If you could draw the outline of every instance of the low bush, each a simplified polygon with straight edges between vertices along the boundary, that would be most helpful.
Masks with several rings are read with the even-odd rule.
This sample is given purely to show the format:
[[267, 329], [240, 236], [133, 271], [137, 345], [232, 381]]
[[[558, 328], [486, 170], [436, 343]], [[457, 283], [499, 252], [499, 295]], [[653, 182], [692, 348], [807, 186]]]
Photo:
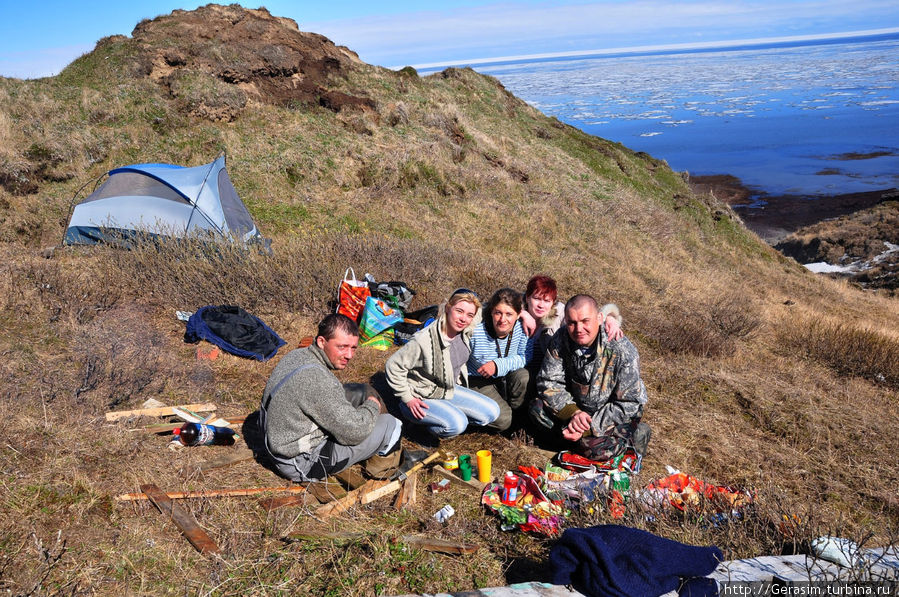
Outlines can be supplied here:
[[318, 232], [302, 238], [295, 237], [274, 247], [273, 255], [266, 255], [234, 245], [212, 244], [199, 238], [167, 242], [144, 242], [127, 251], [112, 250], [97, 265], [105, 279], [119, 280], [137, 294], [160, 296], [180, 309], [193, 309], [206, 304], [236, 304], [252, 312], [267, 313], [283, 310], [321, 316], [328, 309], [347, 267], [353, 267], [358, 277], [370, 272], [378, 281], [403, 280], [414, 289], [428, 289], [418, 294], [415, 305], [437, 304], [455, 287], [466, 285], [485, 295], [511, 283], [523, 287], [527, 275], [499, 259], [455, 250], [436, 242], [393, 238], [375, 234], [349, 234], [342, 232]]
[[737, 341], [750, 337], [758, 328], [762, 320], [758, 308], [745, 296], [734, 294], [725, 294], [700, 300], [671, 303], [657, 310], [648, 316], [648, 328], [645, 332], [663, 353], [686, 353], [702, 357], [718, 357], [730, 352], [735, 348]]
[[855, 326], [848, 323], [840, 323], [818, 320], [802, 319], [783, 323], [778, 330], [778, 337], [783, 346], [791, 353], [821, 362], [841, 375], [863, 377], [899, 390], [899, 340], [873, 329]]

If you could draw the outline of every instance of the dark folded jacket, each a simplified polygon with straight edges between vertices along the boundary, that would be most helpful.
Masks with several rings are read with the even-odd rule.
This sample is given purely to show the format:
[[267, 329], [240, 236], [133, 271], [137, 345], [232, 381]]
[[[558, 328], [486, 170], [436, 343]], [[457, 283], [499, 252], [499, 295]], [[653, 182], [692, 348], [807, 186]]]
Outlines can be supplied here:
[[193, 343], [205, 340], [234, 355], [264, 361], [272, 357], [285, 342], [261, 320], [239, 307], [228, 305], [224, 306], [203, 306], [188, 319], [184, 342]]
[[603, 525], [589, 528], [567, 528], [549, 554], [554, 584], [569, 585], [588, 596], [616, 597], [651, 597], [679, 590], [682, 596], [718, 595], [717, 586], [714, 580], [703, 577], [713, 572], [723, 557], [718, 547], [691, 546], [657, 536], [645, 531], [617, 525]]

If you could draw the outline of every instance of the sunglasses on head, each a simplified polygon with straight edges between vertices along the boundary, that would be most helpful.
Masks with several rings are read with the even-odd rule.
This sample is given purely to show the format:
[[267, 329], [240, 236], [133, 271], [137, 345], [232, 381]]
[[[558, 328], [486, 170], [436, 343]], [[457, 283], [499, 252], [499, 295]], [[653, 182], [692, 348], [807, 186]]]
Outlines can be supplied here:
[[466, 288], [457, 288], [451, 295], [451, 297], [462, 294], [470, 294], [479, 299], [478, 294], [474, 291], [470, 289]]

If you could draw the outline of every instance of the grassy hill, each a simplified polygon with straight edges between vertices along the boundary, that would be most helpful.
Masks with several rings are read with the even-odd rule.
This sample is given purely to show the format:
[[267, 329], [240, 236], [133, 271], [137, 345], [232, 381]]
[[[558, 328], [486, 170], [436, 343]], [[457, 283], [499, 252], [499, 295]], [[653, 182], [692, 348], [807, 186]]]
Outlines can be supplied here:
[[[165, 438], [130, 431], [136, 424], [108, 425], [103, 416], [107, 410], [135, 408], [151, 396], [169, 404], [214, 401], [226, 417], [253, 412], [273, 365], [224, 356], [215, 361], [198, 360], [174, 312], [212, 304], [237, 304], [258, 315], [294, 347], [326, 311], [346, 267], [405, 282], [418, 291], [415, 307], [436, 303], [462, 284], [487, 296], [502, 285], [522, 288], [531, 274], [548, 273], [558, 280], [562, 297], [585, 291], [621, 305], [627, 335], [637, 345], [650, 398], [645, 418], [655, 432], [638, 485], [654, 479], [669, 465], [711, 482], [754, 488], [758, 507], [741, 523], [712, 528], [699, 519], [650, 521], [631, 511], [623, 521], [687, 543], [717, 543], [729, 558], [778, 553], [826, 532], [883, 545], [899, 531], [899, 450], [892, 438], [899, 423], [899, 310], [895, 299], [813, 275], [768, 247], [712, 196], [697, 196], [665, 162], [579, 131], [529, 107], [494, 79], [463, 68], [420, 77], [411, 68], [395, 72], [362, 63], [354, 53], [265, 12], [210, 5], [141, 22], [130, 37], [107, 37], [55, 77], [27, 81], [0, 78], [0, 349], [2, 508], [0, 512], [0, 587], [17, 594], [212, 593], [391, 594], [493, 586], [537, 574], [551, 542], [498, 531], [498, 523], [461, 489], [434, 497], [421, 490], [417, 505], [400, 513], [381, 501], [322, 523], [305, 507], [266, 512], [253, 500], [198, 500], [185, 504], [228, 554], [222, 558], [202, 559], [148, 504], [120, 505], [110, 497], [151, 481], [166, 490], [278, 485], [279, 479], [252, 461], [207, 474], [191, 467], [215, 454], [209, 448], [169, 452]], [[235, 186], [275, 251], [272, 257], [225, 250], [211, 256], [181, 246], [131, 250], [58, 248], [77, 191], [113, 167], [135, 162], [208, 163], [224, 150]], [[540, 462], [525, 439], [471, 433], [443, 444], [459, 454], [492, 446], [497, 471]], [[478, 555], [454, 557], [408, 550], [389, 538], [413, 531], [483, 544]], [[280, 541], [288, 533], [324, 527], [364, 532], [348, 543]], [[386, 354], [362, 348], [344, 380], [368, 379], [381, 369]], [[613, 521], [599, 504], [572, 519], [579, 525]], [[445, 529], [428, 517], [447, 501], [459, 511]], [[802, 522], [784, 527], [785, 516]]]

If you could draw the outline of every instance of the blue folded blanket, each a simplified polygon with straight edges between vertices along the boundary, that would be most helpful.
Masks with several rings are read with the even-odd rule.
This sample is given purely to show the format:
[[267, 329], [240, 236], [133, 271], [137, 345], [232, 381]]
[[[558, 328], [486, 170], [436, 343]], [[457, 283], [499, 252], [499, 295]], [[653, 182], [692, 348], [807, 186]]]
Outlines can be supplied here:
[[203, 306], [188, 318], [184, 339], [188, 343], [196, 343], [205, 340], [234, 355], [264, 361], [272, 358], [285, 342], [276, 333], [257, 317], [249, 313], [240, 307], [231, 305], [215, 306]]
[[657, 536], [645, 531], [617, 525], [603, 525], [594, 527], [566, 529], [550, 553], [554, 584], [569, 585], [588, 596], [614, 597], [651, 597], [678, 590], [682, 597], [694, 597], [718, 594], [716, 581], [704, 577], [712, 572], [723, 558], [721, 551], [716, 547], [691, 546]]

